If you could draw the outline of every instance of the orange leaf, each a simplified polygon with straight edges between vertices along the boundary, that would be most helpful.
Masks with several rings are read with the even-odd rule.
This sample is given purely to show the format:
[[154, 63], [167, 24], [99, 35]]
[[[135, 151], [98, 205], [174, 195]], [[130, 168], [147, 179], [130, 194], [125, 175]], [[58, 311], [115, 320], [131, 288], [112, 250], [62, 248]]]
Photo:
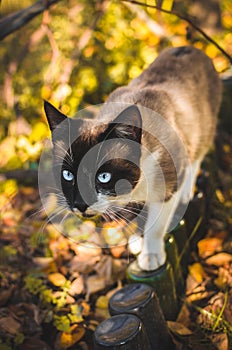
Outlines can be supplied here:
[[210, 265], [221, 266], [228, 264], [232, 261], [232, 255], [227, 253], [219, 253], [212, 256], [210, 257], [205, 260], [206, 263]]
[[112, 257], [119, 258], [125, 251], [126, 247], [126, 243], [125, 241], [125, 245], [121, 245], [112, 247], [110, 248], [111, 254], [114, 256]]
[[89, 316], [90, 310], [90, 304], [87, 303], [87, 302], [83, 302], [81, 303], [82, 313], [81, 311], [82, 315], [83, 316]]
[[52, 273], [48, 275], [48, 280], [55, 286], [59, 287], [64, 285], [66, 281], [66, 280], [65, 276], [60, 273]]
[[209, 256], [214, 254], [216, 252], [220, 251], [222, 248], [222, 240], [219, 238], [207, 238], [200, 240], [198, 243], [198, 251], [199, 255], [201, 258], [205, 258]]

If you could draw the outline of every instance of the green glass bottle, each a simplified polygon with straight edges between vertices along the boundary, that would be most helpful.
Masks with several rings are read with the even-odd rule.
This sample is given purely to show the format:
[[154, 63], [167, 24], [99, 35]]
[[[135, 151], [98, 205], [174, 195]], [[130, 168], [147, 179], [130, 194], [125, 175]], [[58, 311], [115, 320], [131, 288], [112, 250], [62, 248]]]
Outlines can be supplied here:
[[175, 320], [177, 316], [178, 312], [178, 304], [175, 284], [172, 266], [169, 262], [166, 263], [158, 269], [153, 271], [144, 271], [140, 269], [136, 260], [130, 264], [127, 271], [127, 278], [129, 283], [144, 283], [149, 285], [154, 288], [159, 300], [160, 306], [163, 312], [165, 319], [170, 320]]
[[141, 321], [137, 316], [130, 314], [120, 314], [105, 320], [101, 323], [97, 327], [94, 334], [94, 350], [154, 350], [156, 349], [151, 349], [149, 343], [146, 332], [143, 325]]
[[130, 284], [119, 290], [110, 298], [109, 305], [109, 310], [111, 315], [117, 315], [122, 313], [126, 313], [133, 314], [140, 318], [146, 330], [150, 344], [152, 350], [153, 349], [171, 350], [175, 349], [175, 346], [170, 335], [168, 328], [161, 309], [159, 303], [158, 299], [152, 287], [146, 284], [138, 283]]
[[181, 266], [182, 273], [184, 278], [186, 277], [188, 272], [189, 252], [190, 252], [189, 239], [187, 235], [186, 227], [186, 223], [184, 219], [182, 219], [179, 223], [171, 232], [171, 233], [174, 237], [177, 246], [179, 263]]
[[185, 282], [183, 277], [181, 265], [179, 257], [178, 248], [175, 240], [174, 235], [169, 233], [170, 234], [166, 234], [165, 239], [165, 246], [167, 257], [167, 259], [172, 267], [173, 271], [175, 285], [177, 297], [179, 298], [184, 292], [185, 286]]

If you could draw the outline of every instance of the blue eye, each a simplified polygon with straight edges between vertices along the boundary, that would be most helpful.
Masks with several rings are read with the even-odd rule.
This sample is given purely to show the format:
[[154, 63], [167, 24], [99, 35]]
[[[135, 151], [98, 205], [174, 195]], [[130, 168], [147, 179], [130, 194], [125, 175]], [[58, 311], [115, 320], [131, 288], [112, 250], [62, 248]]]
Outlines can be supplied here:
[[63, 178], [67, 181], [72, 181], [74, 179], [74, 175], [68, 170], [63, 170], [62, 172]]
[[112, 176], [111, 177], [111, 173], [107, 172], [103, 172], [99, 174], [98, 173], [97, 179], [98, 177], [99, 182], [104, 184], [109, 182], [110, 181]]

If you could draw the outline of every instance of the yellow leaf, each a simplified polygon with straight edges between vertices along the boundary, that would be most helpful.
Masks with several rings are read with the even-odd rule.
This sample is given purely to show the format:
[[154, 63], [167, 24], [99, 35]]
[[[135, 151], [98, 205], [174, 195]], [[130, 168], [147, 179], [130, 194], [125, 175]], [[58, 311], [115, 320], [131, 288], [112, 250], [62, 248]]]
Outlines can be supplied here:
[[97, 299], [96, 303], [96, 307], [102, 309], [107, 309], [108, 307], [109, 299], [105, 296], [101, 296]]
[[195, 263], [189, 266], [189, 272], [192, 277], [199, 283], [203, 282], [204, 270], [201, 264], [199, 263]]
[[218, 189], [216, 191], [216, 195], [219, 201], [219, 202], [223, 204], [225, 202], [225, 198], [222, 192]]
[[48, 280], [55, 286], [60, 287], [58, 286], [63, 286], [65, 284], [66, 280], [66, 278], [60, 273], [52, 273], [48, 275]]
[[85, 333], [85, 329], [83, 327], [79, 327], [75, 325], [73, 328], [71, 333], [62, 332], [60, 339], [60, 343], [62, 348], [65, 349], [67, 349], [72, 346], [79, 341], [83, 337]]
[[33, 127], [31, 134], [30, 133], [29, 140], [32, 142], [37, 142], [44, 139], [44, 138], [49, 136], [49, 132], [47, 126], [44, 122], [37, 122]]
[[163, 0], [162, 3], [162, 4], [161, 8], [168, 11], [171, 11], [173, 6], [173, 0]]

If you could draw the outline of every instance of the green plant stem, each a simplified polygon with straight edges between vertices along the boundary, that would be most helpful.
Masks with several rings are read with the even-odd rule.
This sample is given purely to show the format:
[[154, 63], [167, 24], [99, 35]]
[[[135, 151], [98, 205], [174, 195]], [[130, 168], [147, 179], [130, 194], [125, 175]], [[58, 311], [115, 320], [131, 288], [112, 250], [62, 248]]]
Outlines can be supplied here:
[[214, 332], [217, 328], [219, 324], [221, 319], [222, 319], [223, 314], [228, 300], [228, 289], [225, 294], [224, 302], [222, 307], [217, 317], [216, 318], [215, 322], [212, 328], [212, 329]]

